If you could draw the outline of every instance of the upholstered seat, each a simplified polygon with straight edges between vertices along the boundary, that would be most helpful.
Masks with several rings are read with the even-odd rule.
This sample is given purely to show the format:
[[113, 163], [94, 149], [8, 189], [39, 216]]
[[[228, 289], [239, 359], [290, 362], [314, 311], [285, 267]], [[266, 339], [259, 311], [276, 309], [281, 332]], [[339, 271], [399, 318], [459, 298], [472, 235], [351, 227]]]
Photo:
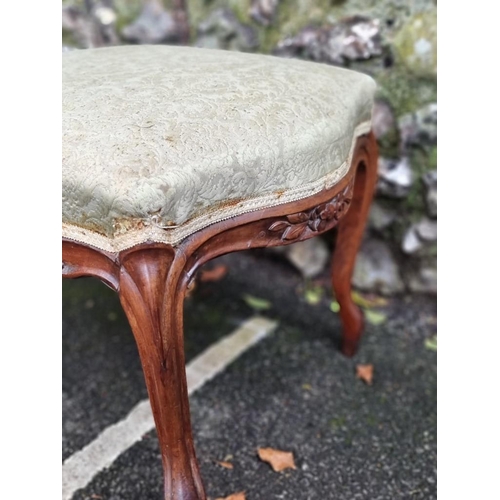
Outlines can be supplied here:
[[127, 46], [69, 52], [63, 55], [63, 236], [107, 251], [119, 251], [145, 241], [175, 244], [187, 236], [211, 224], [243, 213], [307, 198], [336, 184], [348, 171], [356, 137], [369, 132], [375, 85], [370, 77], [351, 71], [320, 64], [261, 55], [167, 46]]

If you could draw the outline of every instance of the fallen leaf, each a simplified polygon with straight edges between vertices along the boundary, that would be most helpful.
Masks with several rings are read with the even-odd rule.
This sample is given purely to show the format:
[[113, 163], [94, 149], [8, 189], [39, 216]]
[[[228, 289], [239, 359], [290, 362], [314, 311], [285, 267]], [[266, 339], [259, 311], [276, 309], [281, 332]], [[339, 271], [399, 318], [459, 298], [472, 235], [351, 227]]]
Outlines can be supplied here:
[[227, 273], [227, 266], [221, 264], [211, 269], [205, 269], [201, 270], [200, 275], [200, 282], [215, 282], [221, 280]]
[[320, 302], [323, 295], [323, 288], [321, 287], [314, 287], [310, 288], [305, 291], [305, 295], [304, 297], [307, 303], [311, 305], [316, 305]]
[[220, 497], [215, 500], [246, 500], [245, 492], [243, 491], [236, 493], [230, 495], [226, 497]]
[[330, 310], [335, 313], [338, 313], [340, 310], [340, 306], [338, 302], [334, 301], [332, 301], [330, 305]]
[[253, 309], [258, 311], [270, 309], [272, 305], [270, 301], [250, 295], [246, 294], [243, 297], [245, 303]]
[[426, 339], [424, 344], [426, 348], [435, 352], [437, 352], [437, 335], [435, 335], [431, 338]]
[[292, 452], [287, 452], [271, 448], [258, 448], [258, 454], [259, 458], [263, 461], [270, 464], [272, 468], [275, 472], [279, 472], [290, 468], [292, 469], [296, 469]]
[[356, 368], [356, 377], [362, 380], [367, 384], [370, 385], [372, 384], [374, 368], [372, 364], [367, 364], [365, 365], [357, 365]]
[[311, 391], [312, 389], [312, 388], [311, 384], [307, 383], [303, 383], [305, 384], [302, 384], [302, 389], [304, 390]]
[[380, 307], [386, 306], [388, 303], [387, 299], [379, 296], [373, 295], [363, 295], [355, 291], [352, 291], [351, 295], [353, 302], [363, 308], [367, 308]]
[[234, 467], [232, 463], [225, 461], [217, 461], [216, 463], [221, 466], [228, 469], [233, 469]]
[[365, 310], [364, 313], [367, 322], [375, 326], [381, 325], [381, 324], [385, 323], [387, 319], [387, 315], [385, 313], [371, 310]]

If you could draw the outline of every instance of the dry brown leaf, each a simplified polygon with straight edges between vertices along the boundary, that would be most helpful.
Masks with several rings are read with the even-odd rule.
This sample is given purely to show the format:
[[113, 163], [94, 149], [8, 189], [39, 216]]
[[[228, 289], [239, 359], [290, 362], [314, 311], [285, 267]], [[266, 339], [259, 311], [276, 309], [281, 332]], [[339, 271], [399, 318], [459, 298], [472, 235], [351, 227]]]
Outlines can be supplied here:
[[215, 500], [246, 500], [245, 492], [243, 491], [236, 493], [230, 495], [226, 497], [220, 497]]
[[372, 364], [367, 364], [365, 365], [357, 365], [356, 368], [356, 377], [362, 380], [367, 384], [370, 385], [372, 384], [374, 368]]
[[225, 461], [217, 461], [216, 463], [221, 466], [228, 469], [233, 469], [234, 467], [232, 463]]
[[215, 282], [221, 280], [227, 273], [227, 266], [221, 264], [211, 269], [205, 269], [200, 272], [200, 282]]
[[267, 463], [269, 463], [275, 472], [279, 472], [290, 468], [292, 469], [296, 469], [292, 452], [287, 452], [271, 448], [258, 448], [258, 455], [261, 460]]

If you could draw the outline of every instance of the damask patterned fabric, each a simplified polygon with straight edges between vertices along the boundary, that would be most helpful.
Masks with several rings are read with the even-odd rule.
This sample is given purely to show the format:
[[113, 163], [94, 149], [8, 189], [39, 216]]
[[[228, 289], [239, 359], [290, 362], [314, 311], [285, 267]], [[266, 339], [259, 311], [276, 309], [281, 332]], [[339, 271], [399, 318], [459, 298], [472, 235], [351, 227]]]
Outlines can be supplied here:
[[66, 52], [63, 57], [63, 236], [112, 251], [117, 251], [148, 240], [177, 243], [190, 234], [210, 224], [239, 214], [304, 198], [336, 183], [348, 170], [349, 157], [356, 137], [369, 131], [375, 84], [369, 76], [328, 65], [261, 55], [182, 47], [156, 46], [123, 46]]

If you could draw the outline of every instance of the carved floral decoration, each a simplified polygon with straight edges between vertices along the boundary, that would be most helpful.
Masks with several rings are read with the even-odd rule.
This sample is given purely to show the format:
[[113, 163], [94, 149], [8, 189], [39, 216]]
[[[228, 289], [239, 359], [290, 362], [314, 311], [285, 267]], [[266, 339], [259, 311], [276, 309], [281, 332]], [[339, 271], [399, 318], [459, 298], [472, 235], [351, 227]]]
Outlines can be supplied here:
[[302, 236], [306, 231], [308, 227], [311, 232], [321, 232], [331, 225], [332, 220], [337, 221], [346, 213], [352, 198], [352, 185], [348, 185], [344, 190], [339, 193], [329, 202], [320, 205], [306, 212], [301, 212], [287, 216], [287, 220], [278, 221], [273, 223], [268, 230], [272, 232], [282, 232], [281, 239], [288, 241], [297, 239]]

